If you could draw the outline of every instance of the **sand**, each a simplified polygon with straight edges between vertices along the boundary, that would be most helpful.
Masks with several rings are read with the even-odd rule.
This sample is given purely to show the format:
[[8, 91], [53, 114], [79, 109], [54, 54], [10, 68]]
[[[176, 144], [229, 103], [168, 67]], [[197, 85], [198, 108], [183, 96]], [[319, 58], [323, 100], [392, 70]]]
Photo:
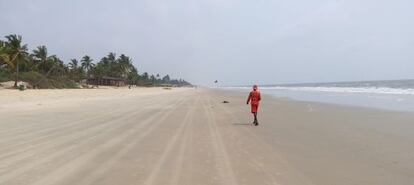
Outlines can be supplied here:
[[[52, 185], [94, 184], [98, 185], [165, 184], [189, 185], [218, 184], [228, 185], [243, 184], [302, 185], [311, 184], [320, 185], [399, 184], [403, 185], [414, 184], [414, 114], [313, 103], [301, 102], [264, 96], [259, 115], [260, 126], [256, 127], [251, 125], [251, 116], [245, 102], [246, 95], [242, 93], [204, 89], [176, 88], [169, 90], [157, 88], [139, 88], [131, 89], [30, 90], [21, 92], [14, 90], [0, 90], [0, 184]], [[230, 102], [223, 104], [224, 99]]]

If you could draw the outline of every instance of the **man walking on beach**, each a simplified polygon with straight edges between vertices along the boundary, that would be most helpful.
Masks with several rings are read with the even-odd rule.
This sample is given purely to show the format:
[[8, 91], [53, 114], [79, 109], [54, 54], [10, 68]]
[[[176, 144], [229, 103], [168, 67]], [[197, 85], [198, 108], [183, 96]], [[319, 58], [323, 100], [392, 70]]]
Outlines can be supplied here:
[[250, 92], [247, 101], [247, 103], [248, 105], [250, 101], [251, 107], [251, 112], [252, 112], [254, 116], [254, 120], [253, 124], [256, 126], [258, 126], [257, 113], [259, 105], [259, 101], [261, 100], [261, 96], [257, 86], [258, 85], [254, 85], [253, 87], [253, 91]]

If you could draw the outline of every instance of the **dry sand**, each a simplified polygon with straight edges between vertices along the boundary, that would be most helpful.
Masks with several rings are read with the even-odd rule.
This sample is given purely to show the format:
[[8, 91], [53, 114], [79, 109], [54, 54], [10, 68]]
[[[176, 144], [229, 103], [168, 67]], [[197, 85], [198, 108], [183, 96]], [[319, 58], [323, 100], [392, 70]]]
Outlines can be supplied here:
[[[265, 97], [259, 112], [260, 127], [255, 127], [250, 124], [251, 120], [249, 109], [245, 104], [245, 94], [201, 89], [179, 89], [165, 90], [153, 88], [142, 89], [32, 90], [21, 92], [13, 90], [0, 90], [0, 184], [49, 185], [53, 184], [78, 185], [89, 184], [104, 185], [161, 184], [191, 185], [214, 184], [233, 185], [237, 184], [256, 185], [304, 185], [308, 184], [323, 185], [359, 185], [376, 184], [410, 185], [414, 183], [414, 115], [410, 113], [386, 112], [386, 111], [301, 102]], [[222, 100], [228, 100], [230, 104], [222, 104]]]

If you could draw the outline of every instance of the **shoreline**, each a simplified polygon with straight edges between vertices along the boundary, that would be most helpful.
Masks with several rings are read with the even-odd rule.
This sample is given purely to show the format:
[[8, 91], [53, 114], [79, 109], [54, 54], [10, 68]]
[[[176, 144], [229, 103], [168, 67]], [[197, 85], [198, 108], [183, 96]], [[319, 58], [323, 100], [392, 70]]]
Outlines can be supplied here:
[[[358, 93], [348, 93], [326, 92], [315, 92], [284, 90], [274, 90], [262, 89], [261, 91], [262, 93], [275, 98], [284, 99], [288, 99], [294, 101], [313, 103], [318, 103], [330, 105], [345, 106], [353, 107], [358, 108], [369, 108], [373, 109], [389, 111], [398, 112], [414, 112], [414, 96], [410, 95], [400, 95], [380, 94]], [[225, 91], [244, 92], [248, 92], [248, 89], [219, 89]]]

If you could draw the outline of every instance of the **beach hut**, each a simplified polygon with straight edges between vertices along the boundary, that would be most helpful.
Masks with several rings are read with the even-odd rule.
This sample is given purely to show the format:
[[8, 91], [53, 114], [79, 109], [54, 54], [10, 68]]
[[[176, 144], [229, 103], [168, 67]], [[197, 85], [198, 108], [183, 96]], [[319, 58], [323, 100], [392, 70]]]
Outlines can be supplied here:
[[103, 76], [105, 77], [91, 77], [87, 79], [87, 83], [90, 85], [94, 85], [111, 86], [125, 86], [126, 84], [124, 79], [123, 78], [109, 77]]

